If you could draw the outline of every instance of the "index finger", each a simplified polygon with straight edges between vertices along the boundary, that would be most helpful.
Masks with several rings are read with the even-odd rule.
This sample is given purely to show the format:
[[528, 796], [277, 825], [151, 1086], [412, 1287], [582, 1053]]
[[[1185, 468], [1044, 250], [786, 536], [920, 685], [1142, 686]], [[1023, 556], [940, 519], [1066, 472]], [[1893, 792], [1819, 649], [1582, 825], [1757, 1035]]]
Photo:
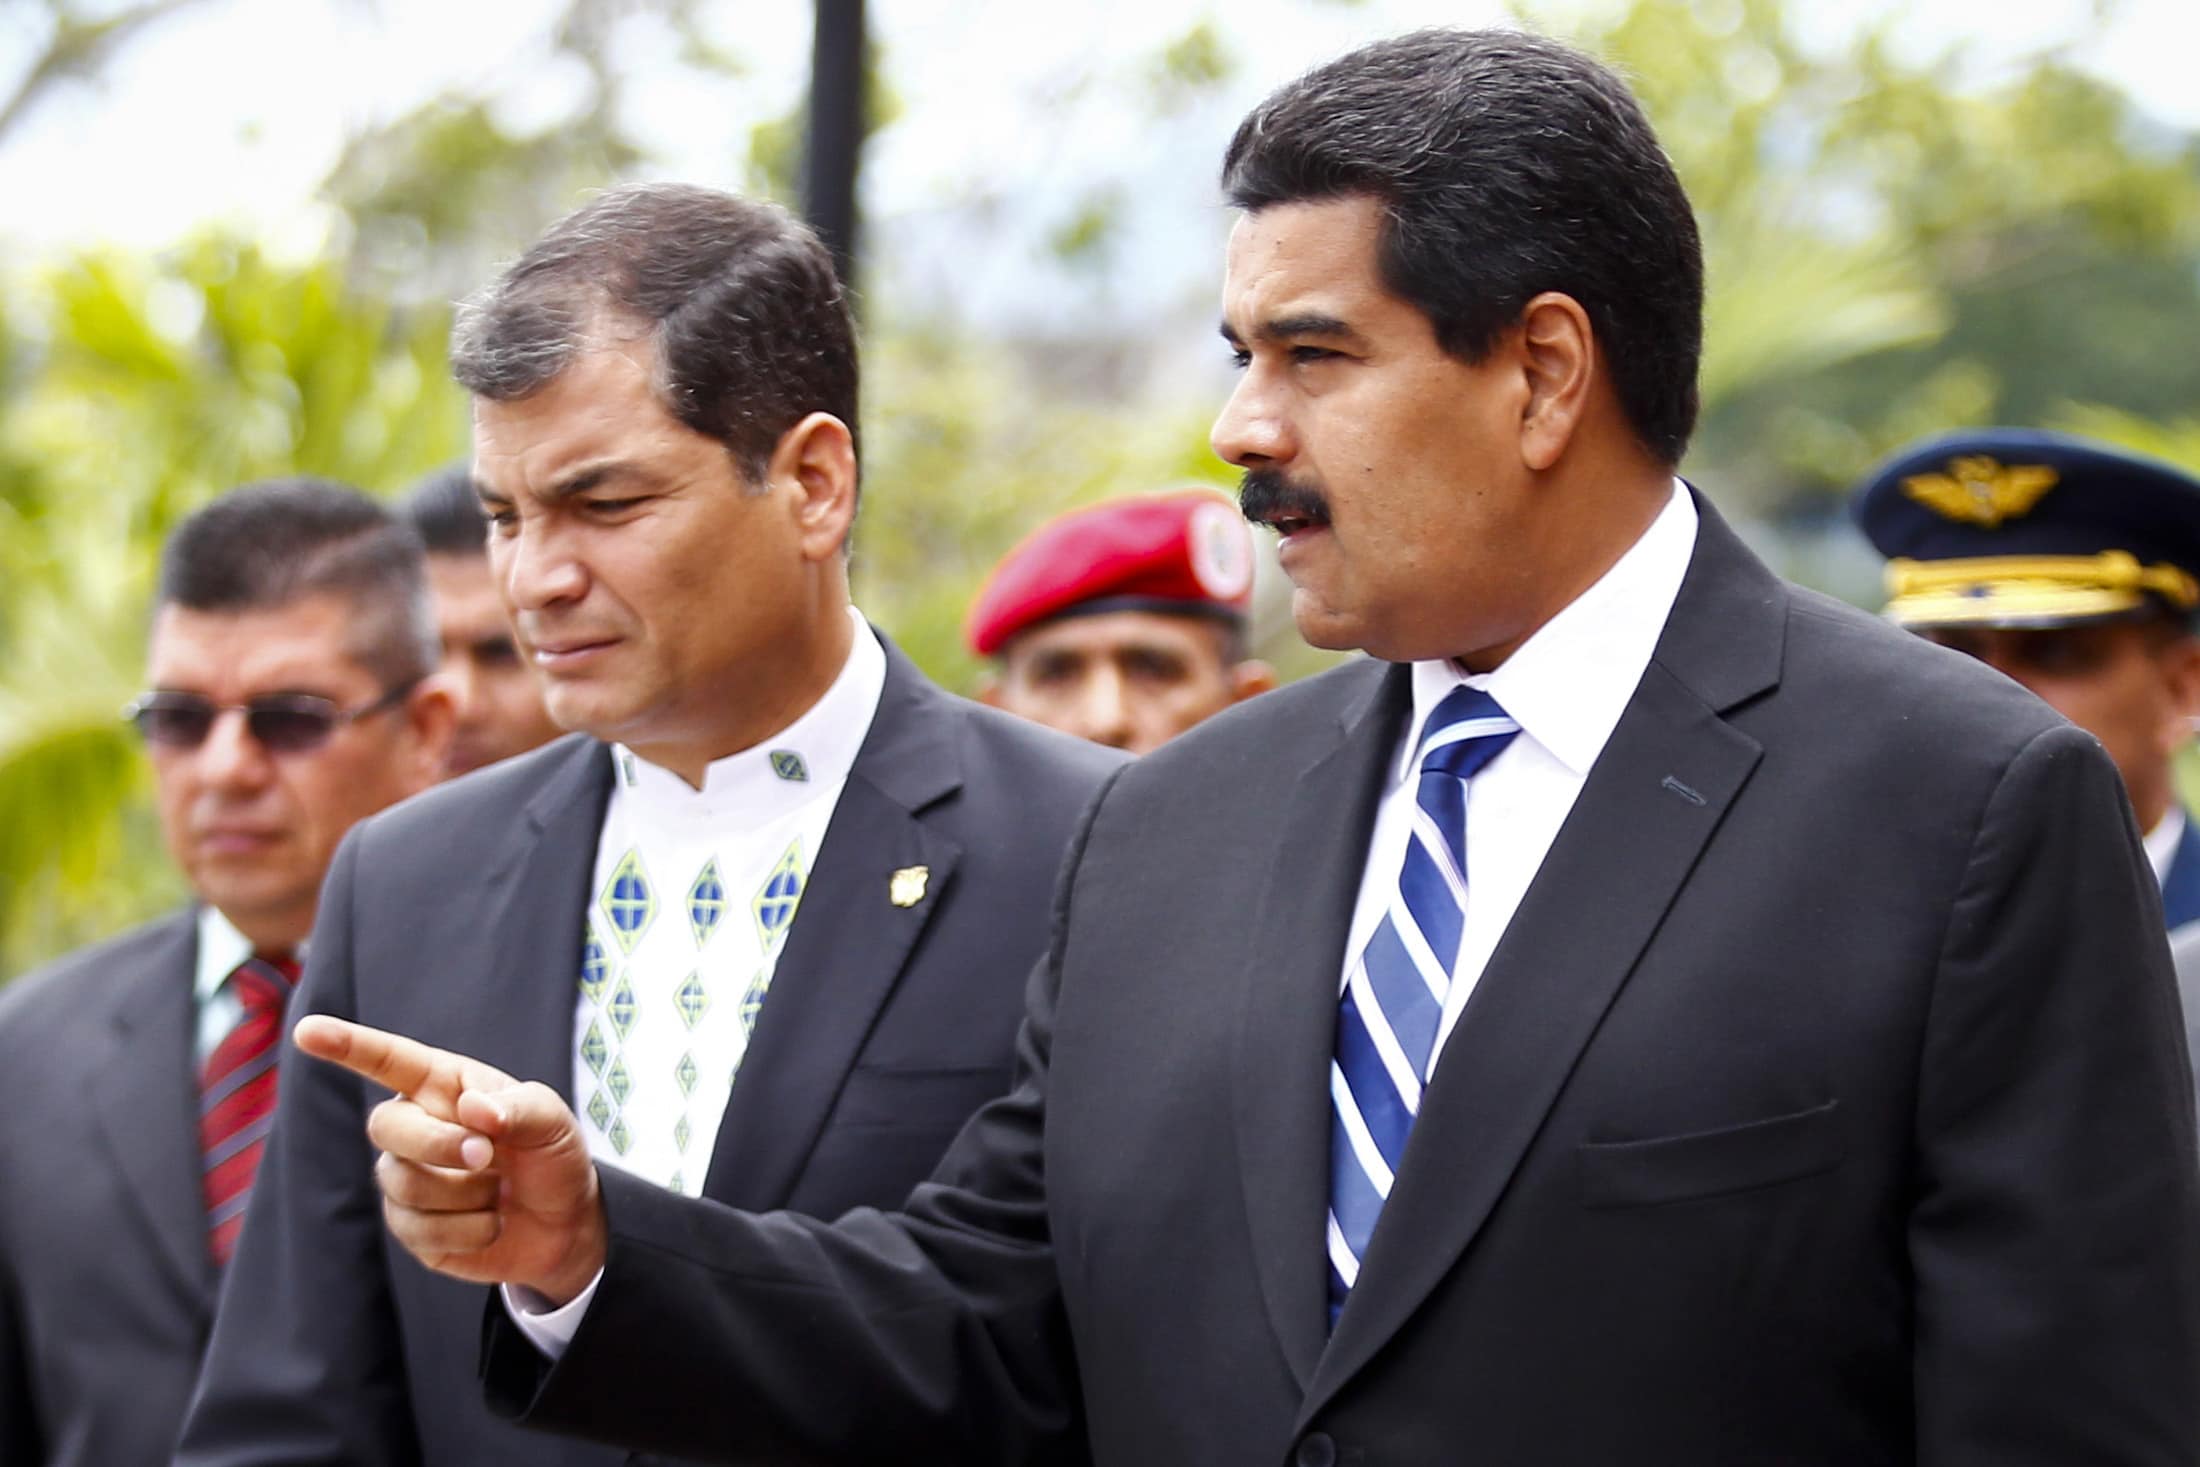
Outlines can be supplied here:
[[326, 1015], [307, 1015], [294, 1026], [293, 1037], [299, 1049], [313, 1057], [339, 1065], [368, 1080], [415, 1099], [432, 1089], [447, 1094], [453, 1102], [462, 1087], [466, 1059], [400, 1035]]

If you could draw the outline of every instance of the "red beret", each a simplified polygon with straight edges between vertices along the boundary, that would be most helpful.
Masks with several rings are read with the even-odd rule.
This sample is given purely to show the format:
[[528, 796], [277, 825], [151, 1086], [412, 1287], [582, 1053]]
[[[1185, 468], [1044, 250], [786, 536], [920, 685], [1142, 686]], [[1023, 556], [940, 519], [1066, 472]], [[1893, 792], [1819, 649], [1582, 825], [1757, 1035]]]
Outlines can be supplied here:
[[1249, 603], [1253, 577], [1252, 537], [1234, 501], [1215, 490], [1188, 490], [1116, 499], [1061, 515], [1038, 528], [996, 565], [974, 602], [965, 626], [966, 641], [978, 655], [990, 656], [1015, 634], [1036, 623], [1084, 609], [1136, 609], [1242, 616]]

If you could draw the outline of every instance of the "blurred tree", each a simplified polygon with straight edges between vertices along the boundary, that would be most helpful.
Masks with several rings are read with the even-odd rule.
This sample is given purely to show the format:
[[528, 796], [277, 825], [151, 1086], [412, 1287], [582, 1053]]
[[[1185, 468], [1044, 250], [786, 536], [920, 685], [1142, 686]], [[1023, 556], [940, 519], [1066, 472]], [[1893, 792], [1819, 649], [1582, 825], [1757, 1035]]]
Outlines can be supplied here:
[[2077, 400], [2149, 415], [2188, 411], [2200, 397], [2200, 269], [2200, 140], [2150, 121], [2117, 89], [2050, 54], [2017, 59], [1980, 87], [1960, 46], [1920, 60], [1901, 55], [1882, 21], [1839, 48], [1804, 48], [1795, 38], [1796, 7], [1777, 0], [1638, 0], [1569, 32], [1621, 65], [1638, 87], [1699, 208], [1710, 276], [1703, 425], [1692, 460], [1738, 508], [1758, 515], [1816, 517], [1877, 458], [1918, 433], [1979, 422], [2043, 423]]
[[73, 82], [96, 82], [109, 59], [151, 25], [204, 0], [148, 0], [120, 6], [79, 0], [16, 0], [14, 19], [32, 34], [27, 59], [15, 77], [0, 86], [0, 139], [4, 139], [37, 102], [56, 87]]

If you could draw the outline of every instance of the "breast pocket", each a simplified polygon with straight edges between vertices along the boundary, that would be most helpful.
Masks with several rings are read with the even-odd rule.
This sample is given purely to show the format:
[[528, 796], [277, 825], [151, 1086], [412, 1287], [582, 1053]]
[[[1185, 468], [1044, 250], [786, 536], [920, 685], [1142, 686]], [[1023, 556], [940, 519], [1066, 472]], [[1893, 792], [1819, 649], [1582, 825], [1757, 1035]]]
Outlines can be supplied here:
[[950, 1135], [981, 1105], [1007, 1090], [1011, 1078], [1006, 1066], [974, 1068], [875, 1068], [860, 1065], [852, 1069], [832, 1116], [833, 1123], [838, 1129], [944, 1130]]
[[1846, 1151], [1837, 1100], [1812, 1109], [1705, 1132], [1624, 1142], [1583, 1144], [1576, 1149], [1583, 1203], [1592, 1207], [1648, 1206], [1740, 1192], [1794, 1181], [1833, 1169]]

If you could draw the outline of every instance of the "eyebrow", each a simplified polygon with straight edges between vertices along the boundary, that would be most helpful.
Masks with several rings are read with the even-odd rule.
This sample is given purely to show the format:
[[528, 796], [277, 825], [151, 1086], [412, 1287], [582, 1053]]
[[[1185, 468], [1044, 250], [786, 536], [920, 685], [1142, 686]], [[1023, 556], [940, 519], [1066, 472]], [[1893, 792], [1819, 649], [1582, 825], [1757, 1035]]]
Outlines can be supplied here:
[[[652, 484], [659, 481], [659, 476], [642, 464], [627, 460], [613, 460], [585, 466], [554, 482], [540, 498], [553, 502], [568, 500], [616, 480], [629, 478]], [[510, 503], [510, 497], [476, 477], [472, 483], [477, 497], [485, 504]]]
[[[1357, 342], [1362, 340], [1359, 333], [1340, 318], [1317, 312], [1303, 312], [1295, 315], [1272, 318], [1261, 323], [1255, 329], [1255, 335], [1263, 341], [1274, 342], [1312, 337]], [[1220, 335], [1233, 347], [1243, 346], [1243, 339], [1226, 319], [1219, 326]]]

